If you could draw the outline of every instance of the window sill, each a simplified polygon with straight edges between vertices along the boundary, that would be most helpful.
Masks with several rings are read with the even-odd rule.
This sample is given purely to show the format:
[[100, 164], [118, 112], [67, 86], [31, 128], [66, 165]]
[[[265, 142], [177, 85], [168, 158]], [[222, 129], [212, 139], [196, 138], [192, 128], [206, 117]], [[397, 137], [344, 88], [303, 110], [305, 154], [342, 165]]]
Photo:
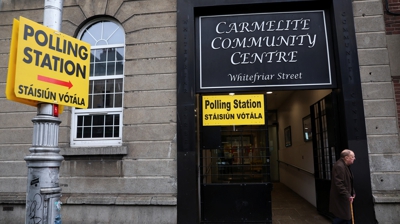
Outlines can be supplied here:
[[109, 146], [111, 147], [93, 147], [65, 148], [61, 148], [60, 153], [62, 155], [69, 156], [90, 155], [127, 155], [127, 146], [121, 146], [115, 147]]
[[62, 202], [64, 205], [68, 204], [72, 205], [73, 204], [78, 205], [82, 204], [99, 205], [169, 205], [176, 206], [177, 202], [176, 196], [172, 195], [121, 195], [115, 194], [117, 195], [109, 194], [111, 195], [93, 194], [87, 194], [83, 195], [77, 194], [63, 194], [62, 198]]
[[[176, 195], [135, 195], [103, 194], [79, 194], [63, 193], [61, 199], [62, 203], [65, 205], [123, 205], [153, 205], [176, 206], [177, 204], [177, 200]], [[26, 204], [26, 193], [0, 193], [0, 204], [7, 204], [11, 205], [20, 204]]]

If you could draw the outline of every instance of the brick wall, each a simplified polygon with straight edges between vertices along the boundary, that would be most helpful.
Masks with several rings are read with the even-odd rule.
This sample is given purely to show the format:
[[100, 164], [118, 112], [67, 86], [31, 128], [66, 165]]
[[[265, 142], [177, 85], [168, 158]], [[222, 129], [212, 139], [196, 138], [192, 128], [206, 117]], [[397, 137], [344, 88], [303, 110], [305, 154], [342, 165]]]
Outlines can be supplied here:
[[396, 34], [400, 34], [400, 0], [382, 0], [384, 8], [385, 13], [384, 14], [385, 21], [386, 33], [388, 35]]

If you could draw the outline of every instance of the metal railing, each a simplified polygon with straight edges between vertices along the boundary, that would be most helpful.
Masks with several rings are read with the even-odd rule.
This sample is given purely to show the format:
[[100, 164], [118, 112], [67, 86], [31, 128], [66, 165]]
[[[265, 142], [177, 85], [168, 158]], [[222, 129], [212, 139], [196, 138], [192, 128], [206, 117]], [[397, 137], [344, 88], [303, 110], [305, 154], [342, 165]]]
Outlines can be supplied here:
[[309, 171], [293, 165], [287, 163], [279, 160], [277, 160], [279, 164], [280, 163], [281, 163], [296, 169], [300, 171], [302, 171], [306, 173], [314, 176], [314, 173]]

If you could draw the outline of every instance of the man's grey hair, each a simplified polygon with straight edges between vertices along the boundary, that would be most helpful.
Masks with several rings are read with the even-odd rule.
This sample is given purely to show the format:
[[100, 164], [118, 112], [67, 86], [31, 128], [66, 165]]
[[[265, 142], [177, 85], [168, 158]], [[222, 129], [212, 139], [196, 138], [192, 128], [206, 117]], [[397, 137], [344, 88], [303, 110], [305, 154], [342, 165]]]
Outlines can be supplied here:
[[355, 153], [351, 150], [349, 149], [345, 149], [341, 152], [340, 157], [340, 158], [344, 158], [349, 155], [351, 154], [349, 153]]

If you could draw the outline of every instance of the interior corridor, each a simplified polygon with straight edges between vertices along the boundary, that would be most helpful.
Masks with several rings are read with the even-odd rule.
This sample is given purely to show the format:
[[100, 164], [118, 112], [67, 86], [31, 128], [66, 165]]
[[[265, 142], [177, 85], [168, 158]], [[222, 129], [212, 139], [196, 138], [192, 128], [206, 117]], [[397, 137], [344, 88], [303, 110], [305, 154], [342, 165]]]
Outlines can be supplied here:
[[273, 183], [272, 198], [272, 218], [273, 224], [329, 224], [332, 222], [323, 216], [319, 215], [316, 208], [311, 204], [282, 183]]

